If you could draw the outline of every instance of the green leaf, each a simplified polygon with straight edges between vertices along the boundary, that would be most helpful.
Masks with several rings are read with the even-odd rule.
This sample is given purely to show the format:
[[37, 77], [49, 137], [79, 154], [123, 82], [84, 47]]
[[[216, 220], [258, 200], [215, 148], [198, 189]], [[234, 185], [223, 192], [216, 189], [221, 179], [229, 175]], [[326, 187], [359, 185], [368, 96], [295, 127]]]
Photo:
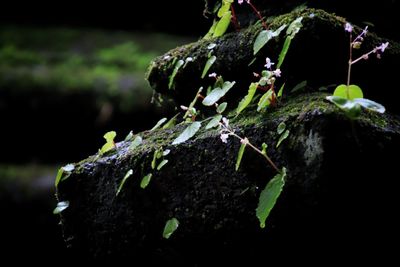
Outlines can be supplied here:
[[284, 140], [287, 139], [288, 135], [289, 137], [290, 131], [288, 130], [286, 130], [280, 137], [276, 145], [276, 147], [279, 147]]
[[302, 26], [302, 21], [303, 17], [299, 17], [293, 21], [289, 26], [286, 32], [287, 35], [290, 35], [291, 38], [295, 38], [293, 37], [299, 32], [303, 25]]
[[202, 38], [206, 40], [211, 39], [215, 31], [215, 29], [218, 23], [218, 21], [214, 19], [213, 23], [209, 30], [205, 36]]
[[221, 18], [223, 17], [225, 13], [229, 11], [232, 3], [234, 1], [232, 0], [223, 0], [222, 3], [222, 5], [218, 11], [217, 15], [220, 19]]
[[173, 219], [168, 220], [165, 225], [163, 232], [163, 237], [167, 239], [176, 231], [179, 225], [179, 221], [175, 218], [171, 218]]
[[176, 145], [182, 143], [188, 140], [196, 134], [199, 130], [201, 126], [201, 122], [198, 122], [196, 121], [192, 123], [173, 141], [173, 143], [171, 144]]
[[122, 189], [127, 179], [133, 174], [133, 170], [131, 169], [129, 170], [128, 170], [123, 179], [122, 179], [120, 184], [117, 190], [116, 195], [117, 196], [118, 196]]
[[350, 85], [347, 87], [348, 86], [343, 84], [338, 86], [337, 86], [333, 94], [333, 96], [337, 96], [351, 100], [355, 99], [356, 98], [363, 98], [363, 93], [360, 87], [356, 85]]
[[216, 88], [214, 89], [203, 99], [202, 104], [206, 106], [210, 106], [215, 104], [217, 102], [234, 86], [236, 82], [234, 80], [233, 82], [225, 81], [222, 88]]
[[143, 141], [141, 136], [137, 135], [133, 141], [131, 143], [128, 149], [130, 150], [128, 151], [132, 151], [134, 150], [140, 145], [141, 145]]
[[282, 191], [285, 184], [286, 173], [286, 169], [284, 167], [281, 172], [275, 175], [275, 177], [270, 180], [260, 195], [259, 200], [258, 206], [256, 210], [256, 215], [259, 220], [261, 229], [265, 227], [265, 222], [274, 206], [275, 206], [276, 202]]
[[281, 32], [281, 31], [285, 29], [286, 25], [283, 25], [276, 30], [277, 31], [268, 30], [264, 30], [260, 32], [256, 38], [256, 39], [253, 46], [253, 54], [256, 55], [267, 43], [269, 41], [273, 38], [278, 37]]
[[[66, 180], [70, 176], [71, 172], [75, 169], [75, 166], [72, 164], [68, 164], [62, 167], [58, 170], [57, 175], [55, 181], [55, 187], [58, 187], [59, 182]], [[64, 175], [65, 174], [67, 175]]]
[[241, 143], [240, 149], [239, 149], [236, 162], [235, 167], [236, 172], [239, 169], [242, 158], [245, 150], [246, 144], [246, 142], [242, 142], [244, 143]]
[[175, 77], [177, 74], [180, 68], [184, 65], [184, 61], [182, 60], [178, 60], [175, 65], [174, 69], [170, 77], [169, 76], [169, 80], [168, 89], [172, 89], [173, 85], [174, 85], [174, 81]]
[[108, 132], [103, 136], [106, 140], [106, 145], [105, 143], [101, 149], [100, 148], [100, 153], [103, 154], [115, 148], [114, 138], [116, 137], [116, 133], [115, 131], [111, 131], [109, 132]]
[[251, 83], [249, 87], [247, 95], [240, 101], [236, 110], [236, 115], [239, 115], [251, 102], [256, 92], [258, 85], [258, 83]]
[[151, 164], [151, 168], [154, 169], [156, 168], [156, 163], [157, 159], [161, 158], [163, 154], [163, 151], [160, 149], [156, 149], [158, 150], [155, 150], [153, 154], [153, 158]]
[[263, 143], [262, 146], [262, 153], [263, 155], [267, 155], [267, 151], [268, 145], [265, 143]]
[[219, 37], [223, 35], [226, 31], [228, 28], [230, 24], [231, 18], [231, 13], [230, 11], [226, 11], [223, 16], [219, 21], [217, 24], [213, 34], [213, 37]]
[[220, 114], [224, 112], [227, 106], [227, 102], [224, 102], [219, 105], [218, 106], [216, 111]]
[[162, 118], [162, 120], [161, 118], [151, 130], [150, 128], [150, 132], [155, 130], [159, 128], [167, 119], [168, 118]]
[[285, 82], [280, 88], [277, 95], [278, 98], [281, 98], [283, 94], [284, 86], [285, 88]]
[[158, 171], [164, 166], [168, 163], [168, 160], [165, 159], [161, 161], [161, 162], [157, 167], [157, 171]]
[[203, 72], [201, 76], [201, 78], [204, 78], [208, 72], [211, 66], [213, 65], [217, 58], [215, 57], [217, 56], [211, 56], [207, 61], [203, 70]]
[[126, 137], [125, 137], [124, 141], [128, 141], [133, 138], [133, 131], [130, 131]]
[[277, 129], [277, 133], [280, 135], [284, 132], [286, 128], [286, 124], [283, 122], [282, 122], [278, 125]]
[[291, 91], [291, 92], [295, 92], [301, 90], [307, 86], [307, 81], [305, 80], [301, 82], [296, 85]]
[[271, 101], [271, 97], [273, 96], [273, 91], [271, 90], [269, 90], [260, 98], [257, 109], [258, 112], [266, 108], [270, 105]]
[[56, 208], [53, 210], [53, 214], [59, 214], [63, 211], [68, 208], [70, 203], [68, 202], [70, 201], [61, 201], [63, 202], [58, 202]]
[[176, 125], [176, 121], [178, 116], [179, 116], [180, 113], [178, 113], [174, 116], [165, 124], [164, 125], [162, 128], [163, 129], [168, 129]]
[[382, 105], [378, 103], [368, 99], [362, 98], [357, 98], [352, 101], [354, 102], [369, 110], [380, 113], [384, 113], [385, 111], [385, 107]]
[[206, 126], [206, 130], [213, 128], [219, 125], [219, 123], [221, 120], [223, 116], [219, 114], [217, 116], [216, 114]]
[[287, 36], [285, 40], [284, 44], [281, 51], [279, 55], [278, 62], [276, 66], [276, 67], [278, 70], [281, 66], [285, 58], [290, 46], [292, 38], [289, 36]]
[[142, 178], [140, 185], [141, 188], [144, 189], [147, 187], [150, 182], [153, 175], [151, 174], [153, 173], [150, 173], [148, 174]]
[[350, 118], [350, 119], [354, 119], [358, 117], [359, 116], [361, 112], [361, 105], [351, 100], [338, 96], [327, 96], [326, 99], [334, 104], [338, 107], [345, 112], [346, 116]]

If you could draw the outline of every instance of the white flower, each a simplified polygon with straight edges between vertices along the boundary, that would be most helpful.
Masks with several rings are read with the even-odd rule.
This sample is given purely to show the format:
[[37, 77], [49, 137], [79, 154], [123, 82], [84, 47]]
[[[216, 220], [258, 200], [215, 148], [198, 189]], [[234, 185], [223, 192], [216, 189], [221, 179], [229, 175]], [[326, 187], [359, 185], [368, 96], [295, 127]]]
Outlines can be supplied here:
[[350, 23], [346, 23], [345, 26], [345, 31], [349, 32], [350, 34], [353, 30], [353, 28], [351, 24]]
[[208, 77], [212, 77], [216, 78], [217, 76], [218, 75], [214, 72], [210, 74], [209, 73]]
[[277, 70], [273, 71], [274, 76], [279, 77], [281, 77], [281, 70], [279, 69], [275, 69]]
[[387, 43], [382, 43], [380, 46], [376, 47], [376, 49], [381, 51], [383, 53], [388, 46], [389, 44], [389, 42], [385, 42]]
[[272, 63], [269, 57], [267, 57], [266, 60], [266, 64], [263, 66], [266, 67], [268, 69], [269, 69], [276, 63]]
[[229, 134], [225, 134], [223, 132], [220, 136], [221, 139], [223, 143], [227, 143], [227, 139], [229, 138]]

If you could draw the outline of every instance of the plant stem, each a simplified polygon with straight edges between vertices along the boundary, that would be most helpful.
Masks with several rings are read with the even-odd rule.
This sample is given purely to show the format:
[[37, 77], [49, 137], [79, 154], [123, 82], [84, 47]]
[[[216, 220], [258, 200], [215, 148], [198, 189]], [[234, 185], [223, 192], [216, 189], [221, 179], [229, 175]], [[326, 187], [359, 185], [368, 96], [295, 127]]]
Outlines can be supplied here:
[[199, 97], [203, 89], [203, 86], [202, 88], [201, 86], [196, 94], [195, 98], [193, 100], [190, 104], [185, 114], [184, 113], [183, 119], [186, 119], [190, 114], [191, 110], [194, 106], [196, 104], [197, 100]]
[[263, 18], [261, 14], [255, 6], [250, 2], [248, 2], [248, 3], [253, 10], [256, 14], [261, 22], [265, 30], [268, 30], [268, 27]]
[[[246, 145], [248, 145], [250, 147], [265, 158], [267, 161], [273, 168], [276, 172], [281, 173], [281, 172], [274, 162], [273, 162], [269, 156], [265, 154], [260, 150], [248, 141], [248, 139], [247, 138]], [[233, 132], [229, 133], [240, 140], [241, 141], [246, 139], [242, 138]]]
[[370, 54], [375, 53], [376, 53], [376, 49], [374, 49], [369, 52], [363, 55], [351, 62], [351, 64], [354, 64], [358, 62], [363, 59], [367, 59]]
[[350, 80], [351, 76], [352, 58], [352, 50], [353, 46], [352, 37], [352, 33], [350, 33], [349, 52], [348, 70], [347, 80], [346, 95], [348, 99], [350, 98], [349, 91]]
[[232, 21], [235, 27], [236, 31], [239, 31], [240, 30], [240, 26], [239, 26], [235, 11], [233, 5], [231, 5], [232, 19]]

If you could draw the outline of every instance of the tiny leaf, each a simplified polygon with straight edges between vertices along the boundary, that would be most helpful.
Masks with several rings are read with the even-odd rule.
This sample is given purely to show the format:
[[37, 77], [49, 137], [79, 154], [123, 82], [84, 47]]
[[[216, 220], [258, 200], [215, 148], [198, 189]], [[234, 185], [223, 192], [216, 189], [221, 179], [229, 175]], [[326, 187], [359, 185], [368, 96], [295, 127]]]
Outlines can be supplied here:
[[334, 104], [346, 113], [346, 116], [350, 118], [350, 119], [354, 119], [358, 117], [359, 116], [361, 112], [361, 105], [351, 100], [349, 100], [343, 97], [337, 96], [327, 96], [326, 99]]
[[179, 221], [175, 218], [171, 218], [173, 219], [168, 220], [165, 225], [163, 232], [163, 237], [167, 239], [176, 231], [179, 225]]
[[281, 66], [285, 58], [290, 46], [292, 38], [289, 36], [287, 36], [285, 40], [284, 44], [281, 51], [279, 55], [278, 62], [276, 66], [276, 67], [278, 70]]
[[58, 202], [56, 207], [53, 211], [53, 214], [59, 214], [63, 211], [69, 207], [69, 201], [61, 201], [63, 202]]
[[171, 152], [170, 149], [167, 149], [163, 151], [162, 156], [166, 157], [164, 156], [166, 156]]
[[217, 56], [211, 56], [207, 61], [205, 65], [202, 73], [201, 78], [204, 78], [208, 72], [211, 66], [213, 65], [217, 58], [215, 57]]
[[225, 12], [220, 20], [217, 24], [214, 31], [213, 36], [214, 37], [219, 37], [223, 35], [229, 27], [231, 19], [231, 11], [226, 11], [228, 12]]
[[242, 142], [244, 143], [241, 143], [240, 149], [239, 149], [236, 162], [235, 167], [236, 172], [239, 169], [242, 158], [245, 150], [246, 144], [246, 142]]
[[206, 130], [213, 128], [219, 125], [219, 123], [221, 120], [223, 116], [219, 114], [217, 115], [215, 115], [206, 126]]
[[233, 1], [234, 0], [223, 0], [222, 3], [222, 5], [218, 11], [217, 15], [219, 18], [223, 17], [224, 14], [230, 10], [231, 5]]
[[356, 98], [363, 98], [363, 93], [360, 87], [356, 85], [350, 85], [347, 87], [348, 86], [343, 84], [338, 86], [337, 86], [333, 94], [333, 96], [337, 96], [351, 100], [355, 99]]
[[156, 150], [155, 150], [153, 154], [153, 158], [151, 164], [151, 168], [154, 169], [156, 168], [156, 165], [157, 159], [161, 158], [161, 157], [163, 153], [163, 151], [159, 149], [158, 149]]
[[267, 43], [267, 42], [273, 38], [278, 37], [281, 32], [281, 31], [285, 29], [286, 25], [283, 25], [276, 30], [277, 31], [265, 30], [261, 31], [256, 38], [256, 39], [253, 46], [253, 54], [256, 55]]
[[162, 128], [163, 129], [168, 129], [176, 125], [176, 120], [180, 113], [178, 113], [173, 117], [165, 124], [164, 125]]
[[157, 171], [158, 171], [164, 166], [168, 163], [168, 160], [165, 159], [161, 161], [161, 162], [157, 167]]
[[272, 98], [274, 92], [272, 90], [268, 90], [260, 99], [258, 104], [257, 111], [262, 111], [260, 110], [264, 109], [269, 106], [271, 102], [271, 98]]
[[222, 113], [224, 112], [227, 106], [227, 102], [225, 102], [221, 103], [220, 105], [218, 105], [217, 109], [217, 113], [221, 114]]
[[288, 130], [286, 130], [280, 137], [276, 145], [276, 147], [279, 147], [284, 140], [287, 139], [288, 135], [289, 137], [290, 131]]
[[130, 131], [126, 137], [125, 137], [124, 141], [129, 141], [132, 137], [133, 139], [133, 131]]
[[161, 118], [151, 130], [150, 128], [150, 132], [155, 130], [159, 128], [167, 119], [168, 118], [162, 118], [162, 120]]
[[293, 21], [289, 26], [286, 32], [287, 35], [290, 35], [291, 38], [295, 38], [294, 37], [300, 30], [303, 25], [302, 26], [302, 21], [303, 17], [299, 17]]
[[177, 74], [179, 70], [184, 64], [185, 62], [182, 60], [178, 60], [175, 65], [174, 69], [170, 77], [169, 76], [169, 80], [168, 89], [172, 89], [174, 82], [175, 77]]
[[129, 147], [130, 152], [131, 151], [135, 150], [138, 146], [142, 144], [143, 141], [141, 136], [137, 135], [133, 141], [131, 143]]
[[129, 170], [128, 170], [123, 179], [122, 179], [120, 184], [117, 190], [116, 195], [117, 196], [118, 196], [122, 189], [127, 179], [133, 174], [133, 170], [131, 169]]
[[277, 129], [277, 133], [280, 135], [283, 133], [286, 128], [286, 124], [283, 122], [282, 122], [278, 125]]
[[258, 83], [251, 83], [249, 87], [247, 95], [240, 101], [236, 110], [236, 115], [239, 115], [251, 102], [256, 92], [257, 86], [258, 88]]
[[265, 143], [263, 143], [262, 146], [262, 153], [263, 155], [267, 155], [267, 151], [268, 145]]
[[277, 95], [278, 98], [281, 98], [283, 94], [284, 86], [285, 88], [285, 82], [280, 88]]
[[234, 86], [236, 82], [234, 80], [233, 82], [225, 81], [222, 88], [216, 88], [214, 89], [203, 99], [202, 104], [206, 106], [210, 106], [215, 104], [217, 102]]
[[152, 177], [152, 173], [150, 173], [148, 174], [142, 178], [140, 185], [141, 188], [144, 189], [147, 187], [150, 182]]
[[353, 100], [356, 103], [369, 110], [380, 113], [384, 113], [385, 111], [385, 107], [382, 105], [378, 103], [368, 99], [362, 98], [357, 98]]
[[103, 154], [115, 148], [114, 139], [116, 135], [116, 133], [115, 131], [111, 131], [109, 132], [108, 132], [103, 136], [106, 141], [106, 145], [105, 143], [101, 149], [100, 148], [100, 153]]
[[281, 193], [283, 188], [285, 184], [286, 173], [286, 169], [284, 167], [281, 172], [275, 175], [275, 177], [270, 180], [260, 195], [259, 200], [258, 206], [256, 210], [256, 215], [260, 222], [260, 227], [263, 228], [265, 227], [265, 222], [276, 202]]
[[206, 40], [211, 39], [215, 31], [215, 29], [218, 23], [217, 20], [214, 19], [213, 23], [206, 35], [203, 38]]
[[196, 134], [199, 130], [201, 126], [201, 122], [198, 122], [196, 121], [192, 123], [173, 141], [173, 143], [171, 144], [176, 145], [182, 143], [188, 140]]

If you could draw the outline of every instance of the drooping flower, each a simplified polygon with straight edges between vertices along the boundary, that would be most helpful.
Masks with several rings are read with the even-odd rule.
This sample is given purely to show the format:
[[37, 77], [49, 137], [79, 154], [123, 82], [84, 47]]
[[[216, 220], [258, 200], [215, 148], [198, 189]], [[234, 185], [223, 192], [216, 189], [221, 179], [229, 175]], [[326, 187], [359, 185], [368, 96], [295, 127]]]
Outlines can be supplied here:
[[216, 78], [217, 76], [218, 75], [214, 72], [208, 75], [211, 79], [211, 77]]
[[353, 30], [353, 26], [349, 23], [346, 23], [345, 26], [345, 31], [349, 32], [350, 34]]
[[266, 67], [268, 69], [269, 69], [276, 63], [271, 62], [270, 58], [268, 56], [266, 59], [266, 64], [263, 66]]
[[[240, 4], [240, 6], [243, 2], [243, 0], [238, 0], [238, 4]], [[249, 4], [250, 2], [250, 0], [244, 0]]]
[[223, 117], [222, 120], [223, 125], [227, 128], [229, 127], [229, 120], [225, 117]]

